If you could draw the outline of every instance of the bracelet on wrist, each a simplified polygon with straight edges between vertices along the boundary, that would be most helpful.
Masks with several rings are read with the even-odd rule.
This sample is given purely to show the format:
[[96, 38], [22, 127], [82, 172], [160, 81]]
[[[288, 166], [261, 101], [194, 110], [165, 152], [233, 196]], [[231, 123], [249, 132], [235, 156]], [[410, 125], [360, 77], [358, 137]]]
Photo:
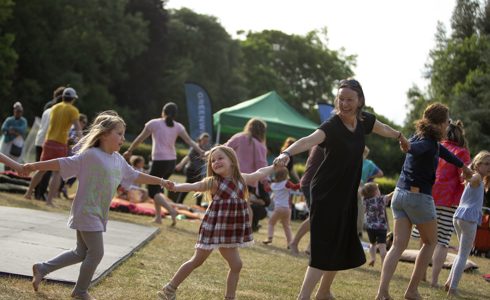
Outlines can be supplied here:
[[401, 140], [400, 139], [402, 135], [401, 131], [399, 131], [399, 133], [397, 137], [397, 140]]
[[288, 156], [289, 157], [291, 157], [292, 156], [290, 152], [286, 151], [282, 151], [281, 154], [284, 154]]

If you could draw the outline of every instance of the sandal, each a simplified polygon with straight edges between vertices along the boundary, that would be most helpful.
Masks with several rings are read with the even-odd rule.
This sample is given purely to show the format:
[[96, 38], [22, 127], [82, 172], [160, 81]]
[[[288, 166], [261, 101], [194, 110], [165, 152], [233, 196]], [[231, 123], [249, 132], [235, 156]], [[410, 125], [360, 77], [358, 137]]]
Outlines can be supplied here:
[[162, 290], [157, 293], [159, 299], [164, 300], [176, 300], [176, 292], [177, 288], [175, 288], [168, 283], [168, 284], [163, 287]]
[[265, 245], [267, 245], [272, 243], [272, 238], [270, 238], [261, 242]]

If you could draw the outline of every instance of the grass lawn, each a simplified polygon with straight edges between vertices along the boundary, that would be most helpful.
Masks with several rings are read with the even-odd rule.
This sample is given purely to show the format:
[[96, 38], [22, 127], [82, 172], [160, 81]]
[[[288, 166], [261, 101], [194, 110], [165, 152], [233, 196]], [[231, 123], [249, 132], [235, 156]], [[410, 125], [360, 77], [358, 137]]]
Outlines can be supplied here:
[[[99, 299], [156, 299], [156, 293], [172, 276], [179, 266], [193, 255], [199, 222], [180, 220], [175, 228], [169, 227], [169, 220], [165, 220], [159, 235], [138, 251], [90, 290], [92, 295]], [[242, 270], [236, 299], [295, 299], [301, 285], [308, 260], [306, 254], [295, 258], [286, 249], [286, 243], [280, 224], [276, 228], [276, 236], [272, 245], [264, 246], [260, 241], [265, 239], [267, 222], [263, 219], [261, 231], [255, 235], [256, 243], [254, 247], [240, 250], [244, 266]], [[225, 280], [228, 268], [217, 251], [178, 288], [178, 299], [223, 299]], [[363, 266], [356, 269], [340, 272], [333, 285], [333, 291], [338, 299], [374, 299], [379, 281], [380, 271], [379, 257], [374, 267]], [[68, 299], [73, 286], [64, 284], [42, 283], [40, 292], [34, 293], [29, 279], [2, 275], [0, 279], [0, 299]], [[460, 283], [462, 299], [489, 299], [490, 291], [490, 284], [484, 281], [480, 274], [490, 273], [490, 260], [478, 257], [469, 257], [479, 265], [480, 269], [471, 273], [465, 273]], [[56, 208], [48, 208], [43, 202], [25, 200], [18, 194], [0, 193], [0, 205], [67, 213], [71, 204], [68, 200], [55, 199]], [[391, 294], [396, 299], [403, 299], [403, 294], [414, 265], [400, 262], [391, 284]], [[150, 217], [111, 212], [109, 219], [141, 224], [148, 224]], [[428, 299], [445, 299], [444, 290], [429, 288], [428, 284], [422, 283], [420, 289], [421, 294]], [[448, 275], [448, 270], [442, 270], [439, 282], [445, 281]], [[304, 238], [299, 249], [305, 249], [309, 238]], [[409, 248], [417, 248], [417, 241], [411, 241]], [[294, 230], [298, 229], [299, 222], [294, 221], [293, 226]], [[451, 244], [455, 246], [458, 242], [453, 238]]]

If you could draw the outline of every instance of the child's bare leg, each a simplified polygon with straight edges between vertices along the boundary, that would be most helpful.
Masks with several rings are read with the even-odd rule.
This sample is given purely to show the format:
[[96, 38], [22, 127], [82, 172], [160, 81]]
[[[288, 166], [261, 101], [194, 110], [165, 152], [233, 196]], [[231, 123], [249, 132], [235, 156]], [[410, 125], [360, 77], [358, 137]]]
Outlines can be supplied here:
[[276, 208], [274, 210], [269, 220], [268, 225], [268, 239], [265, 241], [263, 241], [264, 244], [268, 244], [272, 242], [274, 234], [274, 229], [275, 225], [279, 219], [280, 217], [280, 215]]
[[384, 262], [385, 257], [387, 252], [386, 248], [386, 244], [384, 243], [380, 243], [382, 244], [377, 244], [377, 247], [380, 253], [381, 260], [381, 264], [385, 263]]
[[34, 190], [37, 186], [46, 172], [47, 171], [37, 171], [33, 176], [31, 179], [28, 189], [24, 196], [26, 199], [30, 199], [32, 198], [32, 194]]
[[375, 261], [376, 257], [376, 244], [371, 243], [369, 247], [370, 260], [368, 264], [370, 266], [374, 266]]
[[[173, 227], [176, 223], [176, 217], [178, 213], [177, 212], [173, 207], [171, 204], [169, 204], [162, 193], [159, 193], [154, 196], [155, 207], [157, 212], [158, 212], [155, 217], [155, 222], [160, 224], [161, 222], [161, 209], [160, 205], [166, 208], [169, 213], [170, 213], [172, 220], [172, 225]], [[157, 204], [158, 206], [158, 211], [157, 208]]]
[[290, 221], [291, 217], [291, 209], [284, 209], [283, 213], [282, 211], [281, 214], [281, 218], [280, 218], [283, 228], [286, 238], [288, 247], [292, 240], [292, 233]]
[[227, 278], [227, 282], [225, 294], [226, 299], [234, 299], [236, 294], [237, 285], [239, 280], [239, 276], [242, 266], [242, 262], [237, 248], [219, 248], [220, 253], [224, 257], [228, 264], [230, 268]]
[[197, 249], [191, 259], [186, 262], [182, 264], [169, 283], [173, 287], [176, 289], [192, 272], [195, 269], [202, 265], [202, 264], [209, 256], [212, 252], [212, 250]]
[[310, 221], [308, 217], [307, 219], [303, 221], [298, 230], [296, 234], [293, 238], [291, 243], [289, 245], [291, 252], [295, 255], [299, 254], [299, 251], [298, 246], [301, 239], [310, 229]]
[[58, 193], [61, 182], [61, 177], [59, 173], [59, 172], [52, 171], [51, 180], [49, 185], [49, 189], [48, 196], [46, 200], [46, 204], [50, 206], [53, 206], [53, 199], [57, 194]]

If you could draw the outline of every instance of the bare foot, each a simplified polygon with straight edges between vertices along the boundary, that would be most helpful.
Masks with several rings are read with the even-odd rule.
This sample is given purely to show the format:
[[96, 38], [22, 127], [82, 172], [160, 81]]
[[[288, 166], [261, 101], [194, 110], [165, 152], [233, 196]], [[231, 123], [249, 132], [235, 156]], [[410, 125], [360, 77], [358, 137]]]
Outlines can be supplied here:
[[446, 282], [444, 286], [444, 289], [447, 293], [449, 291], [450, 287], [450, 283], [448, 282]]
[[32, 198], [32, 192], [27, 192], [24, 194], [24, 198], [28, 200], [31, 200]]
[[389, 295], [380, 295], [378, 294], [375, 299], [376, 300], [393, 300], [393, 298]]
[[416, 291], [414, 292], [410, 292], [406, 291], [404, 297], [405, 300], [423, 300], [422, 296]]
[[438, 289], [442, 287], [437, 283], [431, 283], [430, 286], [432, 288]]
[[53, 208], [55, 207], [54, 203], [51, 201], [47, 202], [49, 201], [46, 201], [46, 205]]
[[178, 212], [174, 209], [173, 208], [170, 212], [171, 217], [172, 221], [171, 226], [174, 227], [176, 225], [177, 221]]
[[459, 297], [459, 293], [458, 293], [457, 289], [448, 288], [450, 289], [447, 292], [447, 297], [450, 299], [457, 299]]
[[83, 294], [76, 295], [74, 294], [71, 295], [72, 299], [83, 300], [97, 300], [88, 293], [86, 292]]
[[370, 260], [372, 261], [369, 261], [368, 265], [372, 267], [374, 266], [375, 262], [375, 260]]
[[37, 292], [39, 288], [39, 284], [40, 284], [43, 278], [43, 277], [40, 271], [39, 270], [39, 264], [34, 264], [32, 267], [33, 275], [32, 282], [33, 290]]
[[315, 296], [315, 300], [334, 300], [336, 299], [334, 295], [332, 293], [328, 293], [325, 297], [321, 297], [318, 295]]
[[299, 250], [297, 244], [292, 243], [290, 244], [289, 245], [289, 249], [290, 249], [292, 254], [296, 256], [299, 255]]
[[155, 217], [151, 222], [158, 224], [162, 224], [162, 218], [160, 217]]

